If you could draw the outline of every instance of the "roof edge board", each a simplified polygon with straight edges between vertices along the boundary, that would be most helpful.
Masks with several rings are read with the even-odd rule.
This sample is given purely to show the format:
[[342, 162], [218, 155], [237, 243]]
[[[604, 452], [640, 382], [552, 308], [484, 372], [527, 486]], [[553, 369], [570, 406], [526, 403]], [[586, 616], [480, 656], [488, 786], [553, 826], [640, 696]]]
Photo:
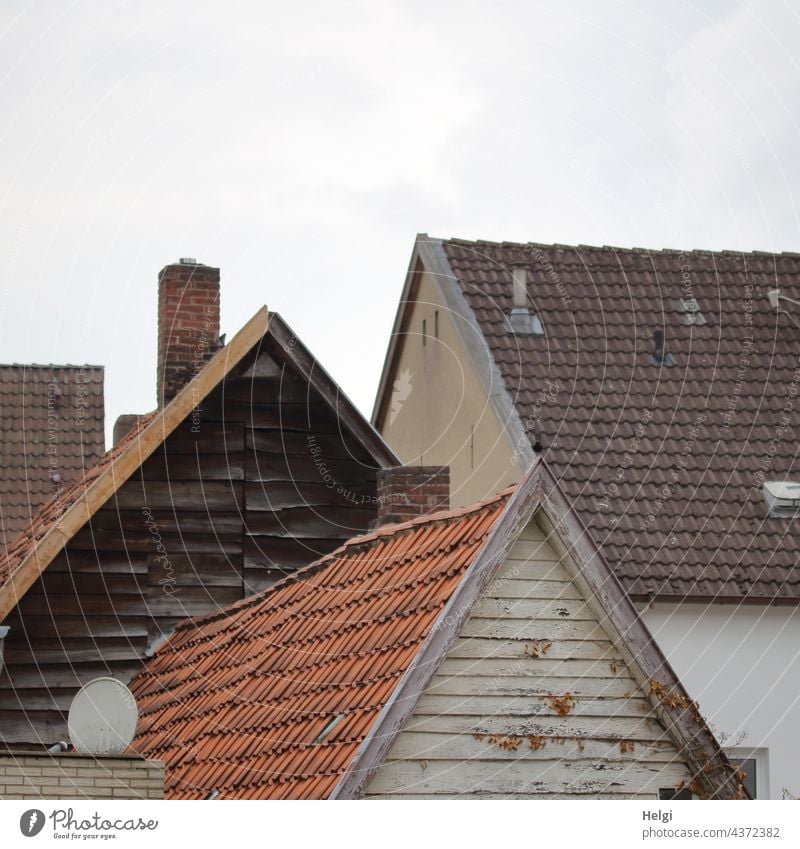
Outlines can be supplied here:
[[655, 680], [679, 697], [680, 704], [672, 706], [662, 701], [659, 715], [682, 756], [715, 798], [738, 798], [734, 771], [710, 730], [691, 701], [611, 569], [560, 491], [543, 458], [537, 458], [515, 490], [497, 521], [378, 716], [329, 797], [333, 799], [353, 799], [362, 797], [368, 783], [384, 762], [397, 736], [407, 723], [425, 689], [456, 641], [461, 630], [522, 530], [540, 508], [563, 536], [562, 543], [567, 543], [577, 570], [622, 641], [627, 644], [627, 651], [647, 680]]
[[505, 560], [518, 535], [534, 513], [541, 499], [539, 474], [543, 464], [541, 460], [531, 467], [523, 481], [514, 491], [502, 513], [435, 622], [429, 633], [374, 722], [329, 798], [334, 799], [353, 799], [361, 797], [369, 781], [383, 763], [397, 736], [409, 720], [421, 695], [445, 657], [457, 640], [462, 626], [468, 619], [495, 572]]
[[380, 419], [383, 414], [387, 399], [387, 389], [395, 372], [394, 361], [402, 335], [401, 331], [409, 309], [411, 296], [418, 282], [418, 266], [421, 262], [420, 251], [420, 245], [429, 240], [427, 234], [418, 234], [415, 241], [390, 335], [370, 420], [372, 425], [377, 429], [381, 424]]
[[[479, 381], [504, 433], [510, 444], [513, 456], [517, 457], [523, 471], [532, 466], [536, 456], [516, 406], [510, 396], [493, 354], [473, 312], [462, 291], [457, 277], [452, 270], [444, 250], [442, 239], [430, 239], [420, 246], [420, 252], [442, 293], [447, 307], [459, 319], [453, 322], [457, 333], [469, 357]], [[473, 328], [471, 333], [464, 332], [466, 327]]]
[[59, 520], [48, 529], [13, 571], [0, 591], [0, 623], [4, 620], [34, 582], [78, 531], [126, 481], [191, 412], [267, 333], [271, 321], [266, 305], [258, 311], [225, 347], [219, 350], [204, 367], [143, 429], [137, 436], [66, 510]]
[[[575, 565], [577, 581], [584, 587], [587, 602], [604, 623], [610, 626], [611, 636], [617, 647], [633, 663], [635, 676], [679, 751], [693, 770], [695, 778], [702, 783], [710, 772], [724, 772], [730, 765], [696, 706], [689, 696], [668, 660], [658, 646], [632, 601], [592, 540], [588, 531], [570, 505], [550, 474], [543, 476], [541, 507], [544, 519], [559, 554], [567, 556]], [[657, 696], [659, 688], [665, 688], [674, 702], [673, 706]], [[721, 789], [730, 791], [730, 798], [738, 798], [728, 782], [723, 782]]]

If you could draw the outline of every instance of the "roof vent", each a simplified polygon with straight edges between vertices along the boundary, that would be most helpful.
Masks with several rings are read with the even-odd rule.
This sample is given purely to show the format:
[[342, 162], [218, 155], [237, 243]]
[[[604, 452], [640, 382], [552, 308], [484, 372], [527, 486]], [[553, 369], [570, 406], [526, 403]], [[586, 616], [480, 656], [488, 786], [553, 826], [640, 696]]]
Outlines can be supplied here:
[[664, 333], [660, 330], [656, 330], [653, 335], [654, 347], [653, 353], [651, 356], [651, 360], [654, 365], [660, 366], [671, 367], [675, 365], [675, 359], [671, 353], [666, 352], [665, 347]]
[[800, 482], [784, 481], [765, 481], [763, 485], [763, 492], [771, 516], [793, 517], [800, 513]]
[[179, 259], [179, 264], [184, 265], [198, 265], [196, 258], [190, 257], [183, 257]]
[[331, 719], [314, 739], [311, 745], [321, 743], [340, 722], [345, 717], [345, 713], [340, 713]]
[[700, 310], [699, 304], [695, 298], [681, 298], [679, 301], [679, 308], [683, 316], [684, 324], [689, 325], [705, 325], [706, 321]]
[[512, 273], [513, 289], [513, 307], [508, 317], [508, 323], [514, 335], [531, 335], [540, 336], [544, 335], [544, 330], [540, 319], [537, 313], [529, 308], [528, 302], [527, 279], [527, 268], [523, 266], [515, 266]]

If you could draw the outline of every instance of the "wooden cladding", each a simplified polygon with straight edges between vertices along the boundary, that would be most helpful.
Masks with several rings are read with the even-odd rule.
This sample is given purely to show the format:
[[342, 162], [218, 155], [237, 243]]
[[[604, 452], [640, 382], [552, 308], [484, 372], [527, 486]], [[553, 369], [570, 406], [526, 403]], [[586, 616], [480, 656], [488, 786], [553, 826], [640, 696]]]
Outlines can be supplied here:
[[640, 685], [580, 589], [570, 563], [561, 561], [535, 520], [524, 529], [459, 632], [459, 636], [417, 701], [414, 711], [367, 788], [368, 798], [610, 798], [657, 799], [661, 787], [674, 787], [690, 778], [691, 772]]
[[102, 674], [129, 681], [147, 654], [180, 619], [215, 611], [264, 588], [338, 547], [342, 542], [367, 529], [376, 514], [376, 464], [365, 447], [342, 426], [330, 404], [278, 358], [265, 351], [248, 356], [152, 454], [78, 532], [33, 585], [5, 622], [12, 627], [5, 644], [5, 673], [0, 679], [0, 741], [11, 745], [52, 743], [66, 736], [66, 710], [79, 685]]

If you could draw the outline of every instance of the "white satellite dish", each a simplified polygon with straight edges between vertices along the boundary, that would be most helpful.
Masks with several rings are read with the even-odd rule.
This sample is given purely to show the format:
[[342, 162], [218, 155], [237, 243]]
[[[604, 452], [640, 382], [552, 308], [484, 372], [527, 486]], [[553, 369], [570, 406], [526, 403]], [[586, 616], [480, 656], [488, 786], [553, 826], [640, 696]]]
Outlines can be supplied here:
[[128, 687], [118, 680], [108, 677], [101, 677], [91, 681], [82, 687], [73, 700], [68, 714], [68, 729], [71, 742], [77, 751], [85, 754], [104, 755], [120, 754], [126, 750], [134, 736], [138, 717], [138, 709], [134, 698]]

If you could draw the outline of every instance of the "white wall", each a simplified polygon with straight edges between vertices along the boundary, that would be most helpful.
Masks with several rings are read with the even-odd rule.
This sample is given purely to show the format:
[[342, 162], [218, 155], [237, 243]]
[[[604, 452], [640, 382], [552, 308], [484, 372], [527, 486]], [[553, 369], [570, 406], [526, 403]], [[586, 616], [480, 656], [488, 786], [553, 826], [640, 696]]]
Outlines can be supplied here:
[[676, 605], [657, 604], [651, 609], [643, 610], [643, 618], [691, 696], [698, 701], [702, 712], [725, 747], [736, 747], [738, 757], [749, 748], [766, 748], [766, 771], [769, 781], [767, 796], [760, 787], [758, 797], [780, 799], [786, 790], [793, 797], [800, 797], [800, 613], [797, 607], [769, 607], [750, 605]]

